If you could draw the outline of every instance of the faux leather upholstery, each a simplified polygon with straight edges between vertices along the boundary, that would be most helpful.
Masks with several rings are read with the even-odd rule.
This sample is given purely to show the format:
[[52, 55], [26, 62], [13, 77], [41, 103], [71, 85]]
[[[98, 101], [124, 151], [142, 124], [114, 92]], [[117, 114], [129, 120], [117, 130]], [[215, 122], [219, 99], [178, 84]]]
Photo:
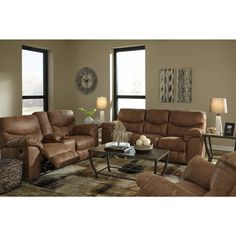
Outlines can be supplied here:
[[143, 172], [145, 173], [139, 174], [138, 173], [136, 180], [137, 184], [139, 187], [139, 196], [194, 196], [194, 193], [191, 192], [179, 185], [175, 184], [160, 176], [147, 173]]
[[0, 118], [0, 130], [1, 134], [0, 143], [1, 147], [5, 146], [6, 142], [13, 138], [30, 135], [30, 136], [34, 137], [40, 141], [41, 141], [43, 136], [42, 135], [39, 124], [37, 119], [34, 115], [30, 115], [28, 116], [8, 117], [6, 117]]
[[76, 150], [82, 150], [87, 149], [91, 147], [96, 145], [93, 138], [91, 136], [85, 135], [73, 135], [75, 136], [70, 136], [68, 137], [73, 137], [75, 140]]
[[[170, 149], [169, 162], [186, 164], [196, 155], [204, 156], [205, 152], [203, 137], [206, 127], [206, 116], [205, 112], [197, 111], [184, 111], [152, 109], [147, 110], [141, 109], [121, 109], [118, 115], [118, 120], [125, 124], [127, 131], [133, 132], [130, 140], [131, 144], [135, 144], [136, 140], [143, 134], [150, 138], [155, 148]], [[102, 126], [102, 143], [104, 143], [112, 141], [112, 137], [113, 127], [112, 123], [104, 123]]]
[[207, 129], [206, 128], [206, 117], [205, 113], [197, 111], [170, 111], [169, 123], [168, 124], [167, 136], [171, 136], [184, 137], [184, 136], [187, 131], [188, 130], [192, 128], [199, 128], [203, 130]]
[[184, 138], [178, 137], [164, 137], [160, 138], [160, 139], [158, 143], [158, 147], [162, 149], [167, 149], [171, 151], [184, 152], [186, 151], [186, 142], [182, 139]]
[[236, 184], [236, 153], [231, 153], [224, 156], [217, 162], [215, 170], [212, 176], [210, 185], [211, 187], [210, 191], [206, 194], [209, 196], [216, 196], [214, 195], [222, 196], [229, 195], [232, 191]]
[[49, 134], [52, 134], [53, 132], [53, 130], [48, 118], [47, 112], [34, 112], [33, 115], [35, 115], [38, 119], [40, 125], [41, 131], [44, 137]]
[[1, 154], [2, 158], [16, 158], [23, 161], [23, 177], [27, 182], [36, 179], [41, 173], [41, 161], [45, 158], [49, 160], [57, 169], [67, 165], [86, 158], [89, 156], [88, 148], [97, 145], [97, 125], [84, 125], [76, 126], [73, 111], [69, 110], [62, 110], [63, 111], [40, 112], [36, 112], [32, 115], [28, 116], [0, 118], [0, 136]]
[[48, 114], [49, 120], [51, 125], [54, 132], [59, 133], [66, 136], [67, 135], [72, 135], [73, 133], [73, 129], [75, 125], [75, 118], [72, 110], [59, 110], [57, 111], [49, 111]]
[[216, 165], [214, 165], [203, 158], [199, 156], [195, 156], [189, 163], [183, 175], [183, 179], [176, 183], [172, 183], [172, 182], [163, 177], [159, 176], [149, 173], [142, 173], [137, 175], [136, 182], [139, 187], [139, 195], [142, 196], [236, 196], [236, 152], [222, 156], [219, 160]]
[[125, 125], [126, 129], [132, 132], [139, 133], [143, 133], [144, 122], [146, 110], [142, 109], [120, 109], [118, 116], [118, 120], [120, 121]]
[[[66, 144], [70, 149], [70, 151], [76, 151], [78, 156], [80, 157], [80, 153], [79, 150], [87, 149], [93, 146], [96, 146], [98, 138], [97, 135], [97, 126], [93, 124], [89, 124], [77, 125], [75, 123], [75, 119], [74, 114], [72, 110], [56, 110], [58, 111], [42, 112], [38, 112], [34, 114], [37, 115], [41, 127], [45, 127], [45, 124], [47, 124], [47, 128], [43, 134], [47, 142], [58, 142]], [[52, 135], [48, 134], [51, 129]], [[49, 124], [52, 128], [50, 129]], [[82, 156], [84, 157], [84, 153]]]
[[187, 144], [182, 137], [163, 137], [159, 139], [158, 144], [158, 148], [170, 150], [169, 158], [169, 162], [186, 164], [186, 148]]
[[146, 113], [144, 125], [144, 129], [143, 133], [152, 134], [157, 134], [161, 136], [166, 136], [167, 132], [167, 128], [169, 115], [170, 111], [168, 110], [159, 110], [149, 109], [151, 110], [147, 110]]

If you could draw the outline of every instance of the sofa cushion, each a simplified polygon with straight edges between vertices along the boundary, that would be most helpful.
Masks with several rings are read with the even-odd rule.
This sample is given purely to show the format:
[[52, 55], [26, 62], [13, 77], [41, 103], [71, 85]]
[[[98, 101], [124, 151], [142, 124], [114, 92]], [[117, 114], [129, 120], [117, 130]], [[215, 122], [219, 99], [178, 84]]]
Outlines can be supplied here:
[[95, 145], [95, 141], [94, 140], [91, 136], [85, 135], [79, 135], [77, 136], [68, 136], [71, 138], [75, 139], [76, 149], [76, 150], [80, 150], [87, 149]]
[[187, 190], [197, 196], [202, 196], [208, 191], [204, 188], [203, 188], [200, 186], [196, 184], [189, 181], [184, 180], [179, 182], [178, 181], [177, 185], [180, 186], [186, 190]]
[[122, 122], [125, 126], [127, 130], [132, 132], [139, 133], [141, 134], [143, 131], [144, 122], [146, 110], [144, 109], [120, 109], [118, 116], [118, 120]]
[[52, 111], [48, 112], [48, 116], [54, 132], [59, 133], [63, 135], [72, 135], [73, 133], [73, 129], [75, 125], [75, 121], [74, 114], [72, 110], [60, 110], [56, 111]]
[[42, 136], [45, 136], [49, 134], [53, 133], [53, 130], [48, 117], [47, 112], [34, 112], [33, 115], [35, 115], [37, 118], [39, 122], [42, 134], [44, 135]]
[[62, 153], [68, 152], [70, 151], [70, 147], [63, 143], [44, 143], [43, 145], [43, 149], [41, 150], [41, 154], [48, 159], [54, 156], [58, 155]]
[[182, 137], [185, 135], [186, 131], [192, 128], [200, 128], [204, 130], [205, 130], [206, 122], [206, 115], [204, 112], [198, 111], [170, 111], [170, 115], [169, 120], [167, 131], [167, 136], [175, 136]]
[[147, 110], [144, 125], [144, 133], [157, 134], [161, 136], [166, 136], [167, 132], [167, 127], [169, 115], [170, 110], [165, 110], [149, 109], [151, 110]]
[[75, 152], [71, 151], [69, 152], [61, 153], [54, 156], [50, 158], [49, 159], [53, 166], [58, 169], [73, 163], [77, 162], [79, 159], [79, 157], [77, 153]]
[[186, 152], [186, 142], [182, 139], [184, 138], [178, 137], [163, 137], [159, 139], [158, 143], [158, 147], [162, 149], [166, 149], [171, 151]]
[[149, 173], [145, 172], [137, 175], [136, 180], [136, 182], [140, 189], [139, 190], [139, 195], [144, 196], [194, 196], [193, 192], [189, 191], [174, 183], [161, 176], [156, 175]]
[[[11, 138], [19, 136], [19, 137], [24, 136], [31, 136], [41, 141], [43, 136], [42, 135], [37, 117], [33, 115], [27, 115], [27, 116], [7, 117], [0, 118], [0, 124], [1, 130], [0, 141], [1, 147], [4, 147], [6, 142], [9, 141], [8, 138], [11, 139]], [[3, 137], [2, 135], [4, 132], [5, 136]]]
[[75, 139], [72, 135], [72, 137], [67, 136], [60, 142], [62, 142], [67, 145], [70, 149], [72, 151], [76, 151], [76, 148]]

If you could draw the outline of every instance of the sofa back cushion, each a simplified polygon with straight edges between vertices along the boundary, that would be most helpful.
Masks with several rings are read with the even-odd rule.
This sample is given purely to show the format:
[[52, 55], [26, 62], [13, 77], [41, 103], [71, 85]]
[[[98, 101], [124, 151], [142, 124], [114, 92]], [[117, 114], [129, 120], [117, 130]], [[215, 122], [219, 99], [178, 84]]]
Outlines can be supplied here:
[[145, 116], [146, 110], [144, 109], [120, 109], [117, 119], [124, 124], [128, 132], [129, 131], [137, 133], [143, 133], [143, 129]]
[[170, 115], [169, 120], [167, 131], [167, 136], [172, 136], [183, 137], [185, 132], [189, 129], [194, 128], [200, 128], [204, 130], [206, 129], [206, 113], [201, 111], [182, 111], [172, 110], [174, 111], [170, 111]]
[[167, 132], [167, 127], [169, 116], [170, 111], [169, 110], [165, 110], [149, 109], [151, 110], [147, 110], [144, 125], [144, 133], [146, 134], [148, 133], [153, 134], [157, 134], [162, 136], [166, 136]]
[[42, 140], [42, 135], [37, 117], [33, 115], [27, 115], [27, 116], [7, 117], [0, 118], [0, 137], [1, 147], [5, 145], [6, 142], [13, 138], [25, 136], [32, 136], [40, 141]]
[[53, 133], [53, 130], [48, 117], [47, 112], [34, 112], [33, 115], [35, 115], [38, 119], [43, 136], [45, 136], [49, 134]]
[[73, 129], [75, 125], [75, 119], [74, 114], [72, 110], [60, 110], [56, 111], [52, 111], [48, 112], [48, 117], [50, 122], [52, 126], [53, 131], [61, 134], [62, 135], [72, 135], [73, 133]]

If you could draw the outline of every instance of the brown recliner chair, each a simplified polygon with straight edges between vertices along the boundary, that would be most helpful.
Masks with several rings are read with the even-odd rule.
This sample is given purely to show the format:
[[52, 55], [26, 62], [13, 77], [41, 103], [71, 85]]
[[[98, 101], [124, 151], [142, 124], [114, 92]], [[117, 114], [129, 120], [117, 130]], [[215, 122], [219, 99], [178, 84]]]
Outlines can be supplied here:
[[136, 183], [139, 187], [139, 195], [142, 196], [236, 196], [236, 152], [222, 156], [217, 162], [216, 165], [206, 161], [205, 159], [199, 156], [194, 157], [189, 163], [183, 175], [183, 179], [176, 183], [173, 183], [165, 178], [160, 176], [149, 173], [142, 173], [137, 175]]

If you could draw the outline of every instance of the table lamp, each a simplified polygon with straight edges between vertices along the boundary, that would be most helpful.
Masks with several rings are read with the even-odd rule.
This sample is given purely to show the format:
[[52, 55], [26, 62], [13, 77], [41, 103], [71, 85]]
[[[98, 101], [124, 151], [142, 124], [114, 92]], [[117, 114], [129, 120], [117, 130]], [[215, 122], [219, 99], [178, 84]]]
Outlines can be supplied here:
[[213, 113], [216, 113], [216, 118], [215, 123], [216, 131], [218, 135], [222, 135], [223, 134], [222, 125], [221, 115], [219, 114], [226, 113], [227, 113], [227, 105], [226, 98], [211, 98], [210, 104], [210, 108], [209, 111]]
[[101, 123], [105, 122], [105, 116], [104, 111], [107, 107], [107, 98], [105, 97], [97, 97], [96, 106], [96, 108], [100, 110], [100, 121]]

